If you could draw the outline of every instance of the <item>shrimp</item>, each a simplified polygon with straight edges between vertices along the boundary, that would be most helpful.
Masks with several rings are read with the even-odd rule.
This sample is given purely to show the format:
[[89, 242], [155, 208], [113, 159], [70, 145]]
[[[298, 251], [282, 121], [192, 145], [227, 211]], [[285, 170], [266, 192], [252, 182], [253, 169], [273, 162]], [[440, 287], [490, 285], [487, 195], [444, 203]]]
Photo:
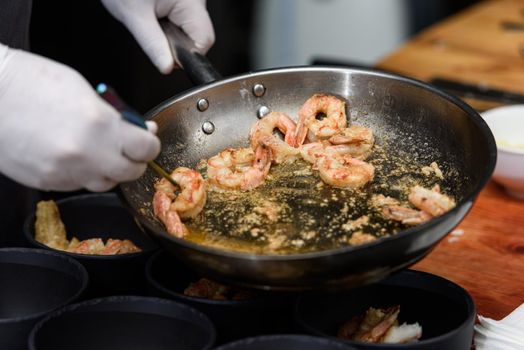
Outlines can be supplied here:
[[379, 195], [374, 197], [373, 201], [376, 206], [382, 207], [382, 213], [387, 218], [398, 221], [408, 225], [417, 225], [428, 221], [434, 217], [441, 215], [450, 210], [455, 206], [455, 201], [449, 197], [440, 193], [440, 189], [438, 185], [430, 190], [417, 185], [411, 188], [408, 199], [417, 209], [401, 206], [399, 202], [392, 198]]
[[400, 306], [396, 305], [386, 309], [376, 309], [370, 308], [367, 312], [360, 329], [366, 330], [360, 334], [357, 334], [355, 338], [360, 341], [370, 343], [377, 343], [388, 331], [396, 323], [398, 315], [400, 311]]
[[343, 154], [348, 154], [355, 158], [362, 159], [366, 158], [369, 154], [374, 144], [374, 137], [371, 129], [361, 126], [354, 125], [343, 129], [338, 133], [332, 136], [328, 140], [334, 146], [330, 146], [338, 153]]
[[449, 197], [445, 195], [440, 193], [440, 187], [437, 185], [430, 190], [419, 186], [415, 186], [412, 188], [408, 197], [409, 201], [416, 207], [434, 217], [441, 215], [445, 213], [455, 207], [455, 201]]
[[359, 341], [369, 343], [395, 343], [397, 344], [406, 343], [420, 338], [422, 334], [422, 328], [418, 323], [410, 324], [404, 323], [399, 326], [398, 317], [400, 310], [400, 306], [396, 305], [383, 309], [376, 309], [371, 307], [363, 314], [353, 317], [339, 328], [337, 336], [346, 339]]
[[[360, 127], [356, 127], [350, 131], [344, 132], [342, 134], [338, 134], [329, 139], [329, 141], [315, 142], [305, 144], [300, 147], [300, 154], [303, 159], [313, 164], [315, 169], [317, 167], [316, 162], [327, 157], [333, 157], [338, 155], [356, 157], [354, 158], [360, 159], [364, 158], [369, 152], [373, 144], [373, 136], [370, 129]], [[361, 130], [356, 134], [357, 128], [367, 129], [369, 131]], [[344, 129], [347, 130], [353, 128], [353, 127]], [[332, 138], [336, 143], [331, 142]], [[351, 135], [358, 135], [356, 136], [349, 136]], [[361, 142], [360, 140], [365, 140]]]
[[154, 214], [165, 224], [168, 233], [180, 238], [185, 236], [188, 232], [181, 219], [192, 218], [198, 215], [202, 210], [206, 202], [206, 187], [205, 182], [200, 173], [194, 170], [183, 167], [179, 167], [172, 172], [171, 177], [180, 186], [180, 194], [176, 194], [176, 187], [167, 180], [163, 178], [158, 181], [155, 185], [156, 190], [153, 200], [153, 206]]
[[208, 160], [207, 165], [209, 182], [218, 187], [224, 189], [231, 189], [250, 190], [262, 184], [267, 176], [271, 165], [271, 152], [265, 146], [259, 145], [254, 152], [251, 148], [242, 148], [236, 149], [228, 148]]
[[313, 164], [313, 168], [316, 169], [317, 167], [317, 162], [322, 159], [326, 158], [329, 154], [327, 148], [326, 150], [326, 145], [321, 142], [316, 142], [312, 143], [305, 144], [300, 147], [300, 154], [304, 160], [308, 162]]
[[389, 205], [383, 207], [383, 213], [385, 217], [394, 220], [399, 221], [407, 225], [418, 225], [430, 220], [433, 216], [425, 212], [410, 208], [404, 207], [400, 205]]
[[76, 240], [71, 242], [72, 244], [67, 250], [67, 251], [80, 254], [112, 255], [140, 252], [141, 249], [137, 247], [134, 243], [129, 240], [109, 239], [105, 245], [101, 238], [94, 238], [81, 241]]
[[109, 239], [106, 244], [103, 254], [108, 255], [119, 254], [123, 254], [139, 252], [142, 250], [131, 241], [126, 239], [125, 240], [115, 239]]
[[[301, 107], [299, 111], [299, 120], [297, 124], [295, 145], [298, 146], [304, 143], [307, 135], [308, 140], [313, 142], [331, 137], [347, 126], [347, 122], [345, 108], [345, 102], [331, 95], [315, 94], [306, 101]], [[324, 113], [325, 117], [321, 119], [317, 119], [318, 114]]]
[[326, 158], [349, 155], [338, 148], [338, 145], [333, 145], [326, 141], [318, 142], [309, 143], [305, 144], [300, 147], [300, 153], [303, 159], [313, 164], [313, 168], [318, 169], [317, 163], [321, 160]]
[[336, 155], [338, 156], [329, 155], [320, 159], [317, 163], [320, 176], [324, 182], [334, 187], [345, 188], [358, 188], [363, 186], [372, 180], [374, 176], [374, 166], [361, 160], [353, 158], [348, 155], [344, 156]]
[[313, 168], [319, 171], [320, 176], [324, 182], [332, 186], [342, 188], [357, 188], [364, 185], [373, 179], [374, 175], [374, 166], [359, 159], [353, 158], [349, 155], [343, 155], [337, 152], [337, 149], [325, 142], [315, 142], [307, 144], [301, 146], [301, 156], [307, 161], [313, 164]]
[[75, 243], [75, 246], [67, 250], [70, 252], [81, 254], [96, 254], [100, 255], [105, 249], [105, 246], [101, 238], [91, 238], [93, 239], [88, 239]]
[[[299, 150], [295, 148], [296, 138], [295, 132], [296, 126], [294, 121], [286, 114], [278, 112], [272, 112], [253, 125], [250, 134], [251, 145], [254, 150], [260, 145], [264, 145], [271, 150], [272, 157], [272, 161], [277, 164], [285, 162], [293, 162], [299, 155]], [[274, 135], [273, 133], [275, 129], [280, 130], [285, 136], [283, 141]]]

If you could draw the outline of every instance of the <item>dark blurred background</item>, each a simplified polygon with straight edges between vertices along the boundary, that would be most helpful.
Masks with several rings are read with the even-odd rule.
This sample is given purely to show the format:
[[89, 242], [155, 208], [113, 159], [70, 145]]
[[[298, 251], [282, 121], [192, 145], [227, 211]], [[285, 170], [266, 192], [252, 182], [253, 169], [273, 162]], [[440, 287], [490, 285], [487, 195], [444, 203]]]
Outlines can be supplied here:
[[[337, 62], [360, 63], [371, 66], [377, 55], [388, 54], [377, 50], [381, 48], [387, 52], [427, 26], [476, 2], [475, 0], [389, 0], [387, 9], [383, 7], [384, 2], [375, 0], [262, 0], [255, 1], [208, 0], [208, 8], [216, 31], [216, 43], [208, 54], [209, 59], [224, 76], [242, 73], [252, 69], [265, 68], [281, 65], [297, 65], [310, 64], [316, 59], [321, 60], [326, 57]], [[110, 16], [99, 1], [38, 1], [34, 1], [31, 26], [31, 39], [32, 51], [69, 65], [81, 72], [93, 86], [101, 81], [113, 85], [125, 100], [141, 112], [145, 112], [171, 96], [186, 90], [192, 86], [181, 70], [166, 76], [161, 75], [151, 63], [125, 27]], [[321, 53], [315, 52], [314, 44], [309, 48], [308, 38], [300, 34], [304, 25], [301, 21], [301, 14], [306, 13], [309, 5], [309, 12], [322, 8], [328, 10], [315, 23], [307, 24], [307, 29], [314, 33], [328, 30], [347, 38], [347, 51], [343, 49], [344, 42], [330, 33], [332, 40], [339, 43], [334, 52], [329, 52], [323, 45]], [[359, 31], [357, 37], [350, 26], [356, 19], [351, 16], [364, 6], [373, 6], [370, 18], [363, 18], [374, 29], [376, 43], [372, 42], [367, 54], [357, 45], [370, 40], [366, 36], [366, 30]], [[340, 18], [347, 18], [347, 23], [338, 20], [340, 28], [335, 27], [329, 13], [330, 8], [345, 10], [336, 14]], [[395, 38], [388, 37], [385, 44], [379, 40], [381, 34], [391, 36], [392, 31], [397, 33]], [[403, 28], [379, 27], [386, 22], [390, 26]]]

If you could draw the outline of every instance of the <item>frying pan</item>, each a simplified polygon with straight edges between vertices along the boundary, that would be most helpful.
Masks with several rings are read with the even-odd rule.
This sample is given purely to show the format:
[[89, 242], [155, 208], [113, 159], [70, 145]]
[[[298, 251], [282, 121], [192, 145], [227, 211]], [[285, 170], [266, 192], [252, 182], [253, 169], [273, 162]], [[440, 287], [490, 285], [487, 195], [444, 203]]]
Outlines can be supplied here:
[[222, 79], [212, 66], [176, 29], [164, 27], [176, 60], [197, 86], [164, 102], [146, 114], [146, 118], [158, 122], [158, 136], [162, 143], [162, 152], [156, 160], [167, 169], [183, 166], [194, 168], [199, 160], [211, 157], [226, 147], [248, 146], [248, 137], [251, 126], [269, 111], [279, 111], [295, 116], [302, 103], [316, 92], [336, 95], [347, 100], [350, 107], [348, 117], [350, 124], [358, 118], [358, 123], [371, 127], [377, 140], [387, 139], [390, 144], [388, 150], [394, 156], [408, 155], [426, 165], [433, 161], [455, 170], [453, 176], [447, 176], [441, 185], [458, 200], [454, 209], [421, 225], [406, 229], [398, 233], [366, 244], [308, 253], [285, 255], [259, 255], [222, 250], [198, 244], [169, 235], [162, 224], [154, 217], [151, 204], [157, 175], [149, 169], [137, 181], [121, 184], [120, 189], [123, 200], [151, 236], [164, 248], [202, 274], [226, 283], [261, 289], [294, 291], [301, 290], [346, 288], [373, 282], [416, 262], [428, 254], [435, 245], [462, 220], [472, 206], [475, 199], [492, 174], [496, 160], [496, 149], [493, 136], [481, 117], [470, 107], [458, 99], [422, 82], [396, 75], [370, 70], [329, 67], [294, 67], [263, 70]]

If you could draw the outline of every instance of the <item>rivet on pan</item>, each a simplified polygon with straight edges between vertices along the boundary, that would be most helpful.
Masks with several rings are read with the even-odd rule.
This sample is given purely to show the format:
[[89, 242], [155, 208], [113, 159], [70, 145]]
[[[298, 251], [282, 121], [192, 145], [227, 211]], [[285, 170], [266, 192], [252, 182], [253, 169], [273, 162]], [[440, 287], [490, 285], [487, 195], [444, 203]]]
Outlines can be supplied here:
[[204, 111], [208, 109], [209, 105], [208, 99], [202, 98], [200, 99], [199, 99], [197, 103], [197, 107], [199, 111]]
[[262, 106], [258, 109], [257, 113], [257, 117], [260, 119], [267, 115], [270, 111], [270, 109], [266, 106]]
[[213, 123], [209, 121], [207, 121], [202, 124], [202, 129], [205, 134], [211, 134], [215, 131], [215, 127]]
[[258, 83], [253, 86], [253, 94], [258, 97], [260, 97], [264, 95], [266, 90], [265, 86], [261, 84]]

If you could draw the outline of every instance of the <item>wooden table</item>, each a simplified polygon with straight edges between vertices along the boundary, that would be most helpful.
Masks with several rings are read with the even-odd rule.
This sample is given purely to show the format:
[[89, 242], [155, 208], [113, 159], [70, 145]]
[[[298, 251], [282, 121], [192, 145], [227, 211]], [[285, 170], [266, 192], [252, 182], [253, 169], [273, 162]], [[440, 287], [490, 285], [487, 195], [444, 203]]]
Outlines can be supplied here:
[[[508, 21], [524, 25], [524, 0], [492, 0], [482, 2], [431, 27], [379, 62], [377, 68], [396, 72], [423, 80], [429, 80], [437, 76], [458, 80], [468, 83], [477, 83], [524, 94], [524, 30], [511, 30], [503, 29], [501, 22]], [[480, 194], [473, 208], [456, 230], [455, 235], [451, 234], [444, 238], [430, 254], [413, 268], [439, 275], [453, 281], [468, 290], [475, 300], [479, 314], [496, 319], [502, 318], [524, 302], [524, 202], [510, 198], [500, 186], [491, 181]], [[473, 107], [480, 108], [480, 103], [469, 101]]]

